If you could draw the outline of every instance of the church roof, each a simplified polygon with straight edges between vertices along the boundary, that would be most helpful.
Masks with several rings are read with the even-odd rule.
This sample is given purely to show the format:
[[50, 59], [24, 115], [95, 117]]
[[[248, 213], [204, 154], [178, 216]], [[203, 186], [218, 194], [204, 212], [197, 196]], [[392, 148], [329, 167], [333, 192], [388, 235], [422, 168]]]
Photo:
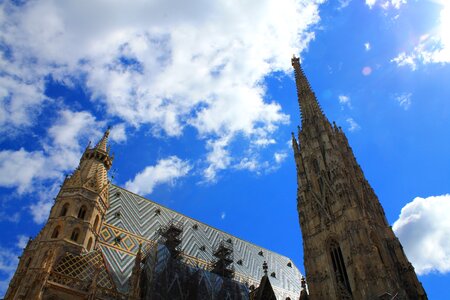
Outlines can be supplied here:
[[294, 299], [299, 297], [301, 289], [301, 273], [289, 258], [240, 239], [196, 220], [183, 215], [124, 189], [110, 184], [109, 195], [110, 206], [101, 229], [99, 242], [111, 275], [120, 291], [126, 292], [128, 288], [128, 283], [134, 263], [134, 259], [140, 244], [151, 246], [159, 237], [157, 233], [159, 228], [173, 221], [183, 225], [182, 241], [181, 245], [182, 257], [185, 263], [208, 269], [213, 260], [213, 251], [220, 241], [231, 239], [234, 250], [234, 257], [235, 279], [246, 284], [257, 286], [264, 274], [262, 268], [263, 262], [267, 261], [269, 268], [269, 273], [273, 274], [270, 279], [273, 288], [278, 298], [283, 299], [290, 297]]

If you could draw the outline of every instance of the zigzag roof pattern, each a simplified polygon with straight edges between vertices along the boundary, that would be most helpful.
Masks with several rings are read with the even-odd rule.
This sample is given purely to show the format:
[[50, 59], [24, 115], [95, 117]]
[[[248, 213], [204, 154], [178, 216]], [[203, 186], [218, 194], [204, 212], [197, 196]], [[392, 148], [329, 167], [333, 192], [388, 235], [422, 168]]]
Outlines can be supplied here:
[[127, 291], [135, 256], [141, 243], [145, 246], [149, 246], [156, 242], [158, 238], [157, 230], [172, 221], [183, 224], [181, 251], [183, 259], [186, 263], [206, 269], [209, 267], [214, 258], [212, 254], [216, 246], [223, 240], [231, 239], [234, 251], [235, 280], [257, 287], [263, 275], [262, 265], [265, 260], [269, 267], [269, 274], [275, 272], [275, 277], [270, 277], [271, 284], [278, 298], [283, 299], [289, 298], [294, 299], [299, 297], [301, 289], [301, 274], [298, 269], [289, 258], [240, 239], [196, 220], [188, 217], [115, 185], [110, 185], [109, 192], [109, 199], [110, 205], [100, 232], [100, 246], [110, 268], [110, 273], [118, 288], [123, 292]]

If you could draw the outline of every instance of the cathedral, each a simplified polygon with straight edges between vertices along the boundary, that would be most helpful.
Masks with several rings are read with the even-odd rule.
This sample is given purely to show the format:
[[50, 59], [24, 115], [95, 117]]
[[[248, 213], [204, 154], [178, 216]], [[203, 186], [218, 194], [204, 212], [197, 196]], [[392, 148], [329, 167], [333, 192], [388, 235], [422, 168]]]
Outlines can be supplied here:
[[45, 225], [36, 237], [27, 243], [4, 299], [85, 299], [226, 300], [247, 300], [408, 299], [427, 299], [426, 294], [403, 250], [387, 221], [382, 207], [357, 162], [341, 128], [329, 122], [323, 113], [296, 57], [292, 57], [302, 122], [297, 138], [293, 133], [292, 140], [298, 181], [297, 206], [303, 240], [306, 280], [289, 258], [238, 238], [153, 202], [109, 182], [107, 174], [114, 161], [108, 146], [108, 129], [98, 143], [85, 149], [78, 167], [63, 182]]

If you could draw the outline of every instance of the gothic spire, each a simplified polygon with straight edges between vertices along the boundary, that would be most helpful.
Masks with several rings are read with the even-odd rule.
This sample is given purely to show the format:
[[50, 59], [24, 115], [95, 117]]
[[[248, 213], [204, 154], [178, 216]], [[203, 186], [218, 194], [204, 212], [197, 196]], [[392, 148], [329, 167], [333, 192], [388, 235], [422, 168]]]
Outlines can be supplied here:
[[95, 149], [100, 150], [106, 152], [107, 152], [108, 136], [109, 138], [110, 131], [110, 127], [108, 127], [100, 141], [99, 141], [95, 147]]
[[291, 61], [294, 69], [297, 91], [298, 100], [300, 108], [301, 116], [302, 120], [302, 124], [308, 121], [313, 120], [318, 117], [321, 118], [325, 118], [321, 109], [314, 94], [308, 81], [301, 67], [300, 63], [299, 58], [294, 55]]

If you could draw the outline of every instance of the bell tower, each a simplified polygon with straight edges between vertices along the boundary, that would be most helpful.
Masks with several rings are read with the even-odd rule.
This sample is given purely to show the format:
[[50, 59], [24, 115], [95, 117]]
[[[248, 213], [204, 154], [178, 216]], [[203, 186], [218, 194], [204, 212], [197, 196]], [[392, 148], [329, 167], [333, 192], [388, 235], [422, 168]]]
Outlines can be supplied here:
[[105, 214], [109, 206], [108, 197], [108, 183], [107, 172], [112, 165], [113, 158], [110, 154], [107, 146], [109, 133], [109, 128], [95, 147], [91, 148], [89, 143], [81, 158], [79, 165], [71, 176], [66, 177], [51, 209], [47, 222], [35, 239], [29, 241], [21, 257], [15, 274], [10, 283], [5, 299], [41, 299], [45, 283], [55, 262], [67, 252], [74, 254], [80, 254], [94, 249]]
[[293, 133], [292, 140], [297, 171], [298, 190], [297, 195], [297, 206], [303, 239], [304, 263], [311, 299], [394, 299], [427, 299], [426, 294], [403, 250], [402, 246], [394, 234], [386, 219], [383, 208], [357, 162], [341, 128], [331, 124], [323, 113], [300, 65], [299, 58], [292, 57], [301, 116], [301, 126], [298, 133], [298, 141]]

